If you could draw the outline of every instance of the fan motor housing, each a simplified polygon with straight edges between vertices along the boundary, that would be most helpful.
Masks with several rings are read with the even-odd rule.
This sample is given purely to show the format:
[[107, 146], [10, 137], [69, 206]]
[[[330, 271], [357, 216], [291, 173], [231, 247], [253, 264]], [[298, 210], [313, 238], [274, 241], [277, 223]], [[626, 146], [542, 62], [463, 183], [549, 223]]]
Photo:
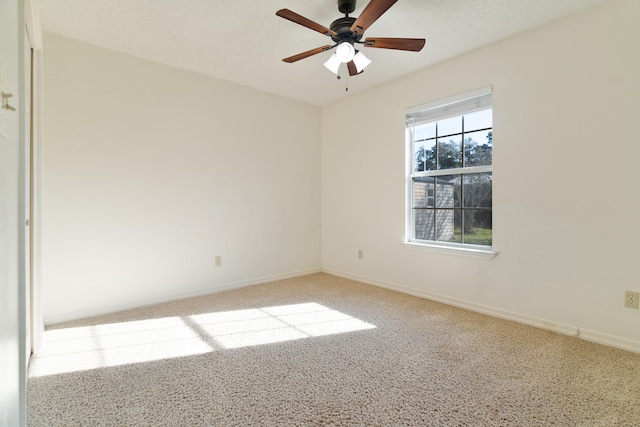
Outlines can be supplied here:
[[344, 18], [339, 18], [332, 22], [330, 29], [338, 34], [331, 37], [334, 42], [338, 43], [346, 41], [353, 43], [358, 42], [362, 38], [362, 34], [359, 34], [351, 31], [350, 29], [356, 19], [352, 17], [342, 17]]

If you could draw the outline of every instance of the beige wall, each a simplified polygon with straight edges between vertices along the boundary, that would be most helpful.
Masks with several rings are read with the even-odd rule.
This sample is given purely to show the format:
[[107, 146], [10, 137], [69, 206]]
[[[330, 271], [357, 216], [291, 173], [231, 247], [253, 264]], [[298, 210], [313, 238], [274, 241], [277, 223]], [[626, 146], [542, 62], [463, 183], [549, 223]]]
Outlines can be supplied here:
[[[640, 290], [638, 263], [640, 235], [640, 125], [640, 55], [638, 50], [640, 1], [613, 1], [340, 101], [322, 109], [322, 257], [324, 270], [568, 333], [581, 333], [584, 338], [640, 350], [640, 311], [623, 307], [624, 289]], [[403, 244], [405, 224], [404, 108], [489, 85], [493, 85], [494, 121], [494, 246], [499, 255], [490, 261], [413, 250]], [[358, 260], [358, 249], [364, 249], [364, 260]]]
[[[44, 37], [44, 72], [43, 261], [44, 317], [49, 323], [232, 287], [320, 269], [320, 164], [320, 114], [318, 108], [203, 76], [171, 68], [46, 33]], [[214, 268], [214, 258], [221, 255], [222, 267]]]

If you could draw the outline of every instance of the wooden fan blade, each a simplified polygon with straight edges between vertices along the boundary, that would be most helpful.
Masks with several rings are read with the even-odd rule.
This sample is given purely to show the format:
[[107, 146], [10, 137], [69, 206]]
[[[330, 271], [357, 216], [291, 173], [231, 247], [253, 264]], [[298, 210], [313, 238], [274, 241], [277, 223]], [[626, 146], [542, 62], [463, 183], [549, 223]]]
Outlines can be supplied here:
[[299, 54], [286, 58], [283, 59], [284, 62], [291, 63], [295, 62], [300, 60], [328, 50], [332, 48], [332, 46], [328, 45], [324, 45], [326, 46], [319, 47]]
[[311, 29], [320, 33], [328, 36], [337, 35], [337, 33], [326, 27], [322, 25], [308, 19], [288, 9], [281, 9], [276, 12], [276, 15], [295, 23]]
[[367, 38], [364, 42], [364, 46], [368, 47], [390, 49], [419, 52], [425, 46], [425, 39], [403, 38]]
[[349, 73], [350, 76], [354, 76], [360, 74], [364, 72], [364, 70], [362, 70], [358, 73], [355, 63], [352, 61], [351, 61], [347, 63], [347, 65]]
[[394, 4], [398, 1], [396, 0], [370, 0], [370, 1], [360, 15], [351, 26], [350, 31], [354, 32], [358, 34], [363, 34], [366, 29], [370, 26], [384, 13]]

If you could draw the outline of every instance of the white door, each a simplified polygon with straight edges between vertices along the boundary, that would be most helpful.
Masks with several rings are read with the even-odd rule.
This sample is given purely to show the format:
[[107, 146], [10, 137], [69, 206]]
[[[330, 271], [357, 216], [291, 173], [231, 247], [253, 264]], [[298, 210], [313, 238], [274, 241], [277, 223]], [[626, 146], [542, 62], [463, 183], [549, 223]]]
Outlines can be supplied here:
[[22, 237], [24, 205], [23, 189], [21, 175], [23, 171], [23, 133], [21, 116], [23, 112], [21, 96], [22, 67], [22, 27], [23, 17], [19, 0], [0, 0], [0, 92], [2, 103], [0, 107], [0, 426], [26, 426], [26, 375], [25, 352], [22, 344], [26, 339], [24, 326], [25, 320], [22, 305], [27, 303], [24, 294], [24, 257]]

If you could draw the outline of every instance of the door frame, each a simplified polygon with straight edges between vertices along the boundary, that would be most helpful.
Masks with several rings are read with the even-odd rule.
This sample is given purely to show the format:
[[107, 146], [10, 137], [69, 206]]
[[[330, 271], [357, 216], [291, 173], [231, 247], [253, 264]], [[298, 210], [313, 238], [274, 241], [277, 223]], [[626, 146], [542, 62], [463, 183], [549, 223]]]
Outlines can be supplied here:
[[29, 339], [31, 352], [37, 352], [42, 346], [44, 330], [44, 319], [42, 305], [41, 245], [41, 227], [42, 207], [41, 202], [42, 182], [42, 69], [43, 50], [42, 45], [42, 33], [40, 15], [36, 0], [24, 0], [24, 23], [27, 35], [27, 41], [31, 49], [31, 81], [30, 86], [31, 98], [25, 102], [30, 102], [30, 117], [25, 117], [25, 126], [30, 126], [30, 141], [24, 141], [29, 146], [30, 180], [30, 186], [24, 200], [28, 197], [29, 209], [29, 234], [30, 246], [29, 259], [24, 268], [29, 269], [28, 273], [29, 281], [25, 283], [29, 317], [25, 320], [29, 325], [30, 335]]

